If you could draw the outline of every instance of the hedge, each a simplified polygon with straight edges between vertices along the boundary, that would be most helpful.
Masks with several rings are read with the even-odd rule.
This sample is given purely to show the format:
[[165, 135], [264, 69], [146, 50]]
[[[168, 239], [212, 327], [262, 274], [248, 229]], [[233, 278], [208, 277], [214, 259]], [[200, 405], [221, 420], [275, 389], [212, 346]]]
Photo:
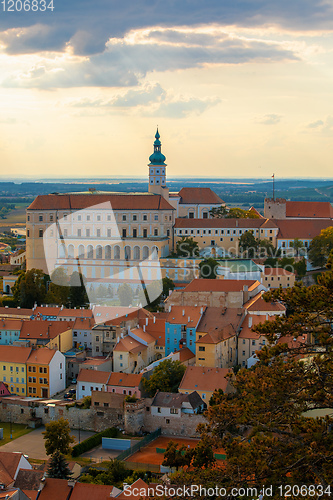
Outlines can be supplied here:
[[102, 443], [102, 437], [116, 438], [118, 435], [118, 429], [114, 427], [105, 430], [101, 432], [97, 433], [78, 444], [73, 447], [71, 452], [73, 457], [76, 457], [87, 451], [88, 451]]

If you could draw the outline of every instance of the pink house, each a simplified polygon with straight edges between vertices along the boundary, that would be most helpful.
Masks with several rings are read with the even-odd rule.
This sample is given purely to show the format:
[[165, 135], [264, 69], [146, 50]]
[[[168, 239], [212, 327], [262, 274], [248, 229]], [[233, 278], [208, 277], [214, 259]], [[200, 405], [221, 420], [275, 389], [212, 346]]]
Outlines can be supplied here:
[[110, 376], [109, 380], [107, 384], [107, 391], [119, 394], [126, 395], [135, 396], [139, 398], [141, 397], [141, 390], [139, 389], [140, 381], [141, 383], [142, 374], [131, 374], [116, 372], [112, 372]]

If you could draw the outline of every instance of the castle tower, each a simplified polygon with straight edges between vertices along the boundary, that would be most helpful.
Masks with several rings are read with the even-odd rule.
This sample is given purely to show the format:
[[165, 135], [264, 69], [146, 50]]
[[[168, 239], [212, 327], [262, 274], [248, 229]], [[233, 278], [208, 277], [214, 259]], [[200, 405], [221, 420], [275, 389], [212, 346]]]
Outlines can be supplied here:
[[166, 185], [166, 166], [167, 166], [165, 162], [166, 158], [161, 152], [161, 148], [160, 135], [158, 129], [155, 135], [154, 148], [154, 152], [149, 158], [150, 163], [148, 164], [149, 170], [149, 187], [148, 191], [154, 194], [158, 194], [162, 195], [165, 199], [169, 199], [169, 191]]

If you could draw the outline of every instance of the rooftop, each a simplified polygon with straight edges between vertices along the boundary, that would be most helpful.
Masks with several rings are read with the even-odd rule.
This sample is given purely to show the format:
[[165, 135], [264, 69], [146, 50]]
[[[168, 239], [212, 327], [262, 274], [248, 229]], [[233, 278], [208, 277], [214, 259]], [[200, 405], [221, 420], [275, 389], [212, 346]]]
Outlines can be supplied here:
[[233, 292], [242, 291], [246, 285], [249, 291], [252, 291], [260, 285], [259, 281], [255, 280], [240, 280], [210, 279], [194, 279], [185, 287], [184, 292], [198, 292], [202, 291], [211, 292]]
[[143, 194], [95, 194], [91, 193], [81, 194], [60, 194], [38, 195], [27, 209], [28, 211], [33, 210], [65, 210], [72, 211], [90, 208], [92, 209], [98, 205], [105, 204], [105, 207], [100, 207], [97, 209], [112, 210], [175, 210], [161, 195]]
[[27, 358], [27, 363], [34, 364], [43, 364], [48, 365], [57, 351], [56, 349], [50, 349], [46, 347], [42, 347], [37, 349], [32, 350], [30, 355], [28, 359]]
[[215, 218], [209, 219], [180, 218], [176, 218], [174, 227], [179, 229], [184, 228], [208, 228], [206, 229], [215, 228], [224, 228], [255, 229], [264, 227], [267, 228], [276, 229], [276, 224], [270, 219], [257, 218], [253, 219], [239, 218]]
[[184, 403], [189, 403], [195, 409], [201, 406], [204, 402], [196, 391], [195, 391], [190, 394], [175, 393], [163, 392], [157, 392], [150, 406], [173, 408], [177, 408], [181, 409]]
[[321, 230], [333, 226], [333, 221], [326, 219], [275, 219], [275, 222], [279, 229], [277, 237], [279, 239], [286, 239], [293, 240], [297, 238], [305, 240], [307, 239], [311, 239], [320, 234]]
[[212, 368], [196, 366], [187, 367], [184, 375], [179, 387], [179, 390], [191, 391], [213, 391], [217, 389], [221, 389], [225, 392], [228, 385], [228, 380], [226, 376], [233, 373], [231, 369], [223, 368]]
[[286, 310], [285, 306], [278, 302], [268, 302], [263, 299], [262, 294], [260, 291], [259, 293], [252, 298], [247, 302], [244, 304], [244, 308], [248, 311], [252, 312], [257, 311], [272, 311], [276, 312], [280, 311], [285, 312]]
[[107, 384], [108, 386], [133, 387], [138, 387], [140, 383], [142, 376], [142, 374], [131, 374], [116, 372], [112, 372], [110, 376], [109, 380]]
[[77, 378], [77, 382], [86, 382], [103, 384], [107, 384], [108, 381], [110, 376], [110, 372], [103, 371], [97, 370], [85, 369], [81, 369]]
[[207, 204], [209, 205], [214, 204], [218, 204], [220, 205], [224, 203], [222, 199], [210, 188], [206, 187], [183, 187], [179, 192], [180, 200], [180, 204]]
[[6, 452], [0, 451], [0, 482], [7, 486], [11, 484], [14, 480], [14, 478], [22, 456], [22, 453], [18, 452]]
[[229, 308], [207, 307], [205, 312], [197, 328], [197, 333], [203, 334], [201, 338], [196, 341], [198, 343], [216, 344], [222, 341], [234, 336], [238, 330], [243, 314], [242, 309], [233, 308]]
[[333, 208], [330, 202], [321, 202], [287, 201], [286, 204], [286, 217], [318, 218], [333, 218]]
[[25, 364], [32, 350], [32, 347], [26, 347], [7, 345], [8, 346], [2, 345], [0, 348], [0, 361], [3, 362], [20, 363]]

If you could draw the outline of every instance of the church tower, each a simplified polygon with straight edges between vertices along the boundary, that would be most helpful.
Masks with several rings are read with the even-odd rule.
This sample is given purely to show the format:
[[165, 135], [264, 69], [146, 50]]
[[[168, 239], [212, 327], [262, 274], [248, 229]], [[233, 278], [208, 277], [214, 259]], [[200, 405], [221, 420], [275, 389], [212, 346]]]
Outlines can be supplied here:
[[154, 152], [149, 158], [150, 163], [148, 164], [149, 170], [149, 193], [162, 195], [165, 199], [169, 200], [169, 191], [166, 185], [166, 166], [167, 166], [165, 162], [166, 158], [161, 152], [161, 147], [160, 136], [158, 129], [155, 135], [154, 148]]

